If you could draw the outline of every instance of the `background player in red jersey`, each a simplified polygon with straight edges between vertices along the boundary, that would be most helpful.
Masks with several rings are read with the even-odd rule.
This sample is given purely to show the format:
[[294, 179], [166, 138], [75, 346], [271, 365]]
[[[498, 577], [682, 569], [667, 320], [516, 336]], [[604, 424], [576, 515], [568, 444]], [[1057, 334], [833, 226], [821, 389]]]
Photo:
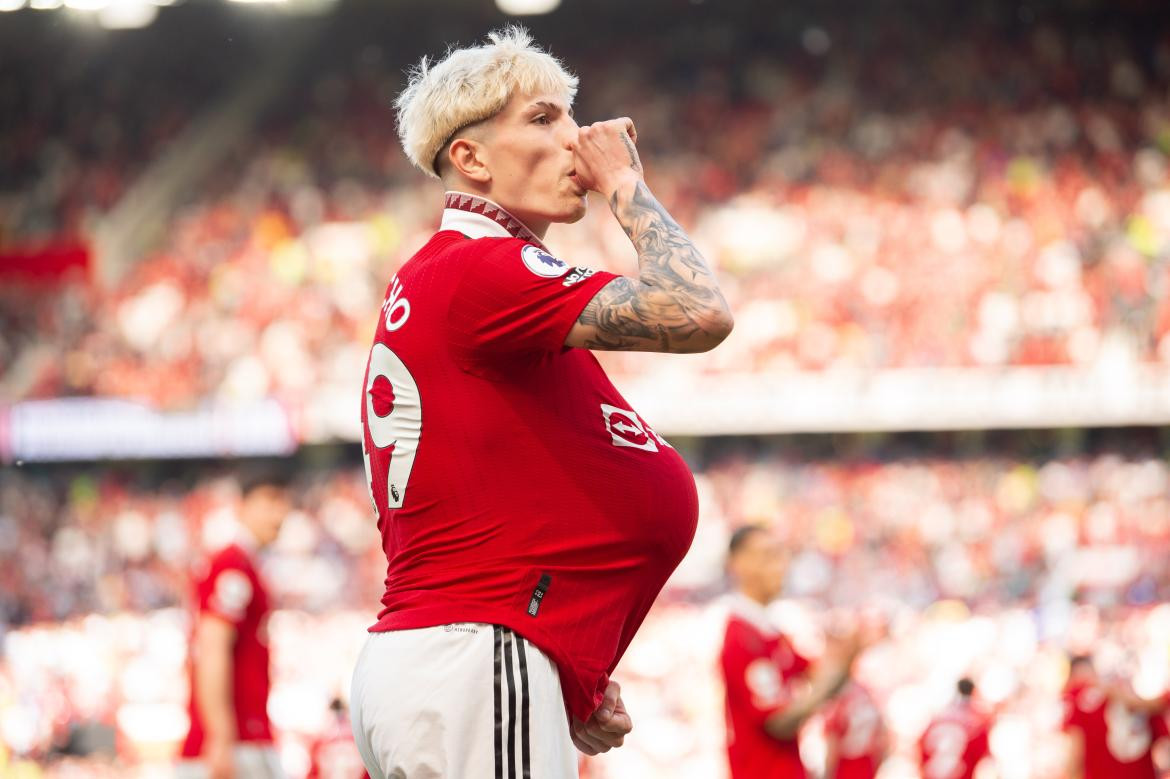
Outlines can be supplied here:
[[826, 657], [814, 668], [793, 646], [769, 617], [765, 607], [781, 593], [784, 577], [784, 554], [779, 542], [762, 528], [749, 526], [738, 529], [730, 540], [728, 566], [736, 586], [720, 659], [726, 694], [728, 755], [732, 779], [800, 779], [806, 775], [799, 753], [798, 737], [801, 726], [847, 682], [852, 663], [862, 647], [858, 633], [852, 631], [826, 653]]
[[339, 697], [330, 702], [331, 721], [325, 729], [311, 744], [309, 749], [310, 767], [305, 779], [367, 779], [368, 775], [364, 769], [361, 758], [356, 749], [353, 738], [350, 720], [344, 703]]
[[182, 748], [178, 773], [181, 779], [223, 779], [283, 776], [275, 752], [267, 708], [269, 689], [269, 657], [267, 624], [270, 608], [268, 593], [257, 564], [255, 552], [275, 539], [290, 507], [283, 480], [265, 475], [255, 477], [243, 486], [237, 526], [231, 540], [204, 560], [194, 571], [195, 612], [190, 668], [189, 731]]
[[989, 738], [992, 720], [974, 701], [975, 684], [966, 676], [958, 681], [956, 698], [932, 720], [918, 742], [923, 779], [972, 779], [980, 763], [990, 755]]
[[[690, 546], [697, 520], [697, 492], [688, 464], [621, 396], [588, 349], [700, 352], [718, 345], [732, 328], [730, 315], [710, 266], [646, 186], [629, 118], [579, 127], [570, 112], [578, 81], [517, 27], [490, 35], [487, 45], [455, 50], [434, 66], [424, 60], [397, 101], [399, 133], [410, 161], [446, 188], [441, 228], [392, 278], [374, 336], [363, 392], [363, 451], [388, 567], [383, 606], [354, 670], [351, 705], [355, 739], [371, 776], [572, 777], [578, 773], [575, 746], [589, 755], [621, 745], [632, 724], [611, 674], [663, 585]], [[582, 219], [589, 190], [600, 194], [633, 244], [639, 263], [636, 279], [568, 265], [541, 242], [550, 224]]]
[[1070, 737], [1069, 776], [1075, 779], [1156, 779], [1157, 773], [1153, 757], [1153, 748], [1157, 739], [1166, 735], [1166, 721], [1163, 715], [1167, 708], [1167, 700], [1145, 700], [1135, 694], [1129, 684], [1119, 680], [1107, 681], [1099, 677], [1090, 658], [1085, 655], [1071, 658], [1069, 676], [1064, 696], [1065, 712], [1063, 727]]
[[870, 690], [854, 680], [850, 680], [825, 711], [825, 732], [827, 748], [825, 779], [874, 779], [888, 749], [888, 734], [883, 717]]

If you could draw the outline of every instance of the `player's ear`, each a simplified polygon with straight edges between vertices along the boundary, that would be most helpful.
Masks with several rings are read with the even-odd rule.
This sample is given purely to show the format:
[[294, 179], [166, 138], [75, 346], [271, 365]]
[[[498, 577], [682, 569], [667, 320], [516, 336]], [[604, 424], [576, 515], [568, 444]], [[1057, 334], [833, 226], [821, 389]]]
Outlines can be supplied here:
[[447, 153], [447, 157], [453, 171], [466, 178], [481, 184], [488, 184], [491, 180], [491, 175], [487, 165], [487, 156], [485, 147], [474, 139], [459, 137], [451, 143]]

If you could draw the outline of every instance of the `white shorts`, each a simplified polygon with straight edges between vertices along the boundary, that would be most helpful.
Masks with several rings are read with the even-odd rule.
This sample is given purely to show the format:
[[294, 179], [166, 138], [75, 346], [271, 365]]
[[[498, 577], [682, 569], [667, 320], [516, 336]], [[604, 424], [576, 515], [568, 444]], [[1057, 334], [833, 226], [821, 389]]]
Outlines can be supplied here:
[[354, 738], [371, 779], [577, 779], [577, 754], [572, 743], [556, 666], [536, 647], [506, 628], [482, 623], [456, 623], [435, 627], [370, 634], [359, 656], [353, 677], [350, 706]]
[[[234, 764], [237, 779], [284, 779], [285, 775], [281, 767], [275, 748], [267, 744], [260, 746], [239, 743], [233, 750]], [[200, 760], [182, 760], [175, 766], [174, 779], [206, 779], [209, 775], [208, 769]]]

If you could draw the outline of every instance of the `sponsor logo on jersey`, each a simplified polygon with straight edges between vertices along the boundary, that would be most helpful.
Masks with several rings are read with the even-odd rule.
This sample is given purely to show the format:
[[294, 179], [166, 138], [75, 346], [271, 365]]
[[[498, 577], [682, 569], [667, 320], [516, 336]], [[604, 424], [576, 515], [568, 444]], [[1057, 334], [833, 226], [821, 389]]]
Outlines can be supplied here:
[[564, 275], [569, 269], [567, 264], [537, 246], [529, 244], [522, 249], [522, 260], [525, 266], [534, 274], [545, 278], [557, 278]]
[[247, 607], [251, 601], [253, 593], [253, 588], [247, 576], [239, 570], [227, 569], [219, 573], [214, 584], [212, 596], [209, 600], [211, 608], [222, 616], [232, 621], [238, 621], [243, 618]]
[[619, 408], [604, 403], [600, 405], [608, 432], [610, 433], [613, 445], [657, 452], [656, 436], [649, 433], [635, 412]]
[[782, 704], [787, 697], [785, 683], [778, 670], [767, 658], [757, 658], [749, 663], [745, 670], [745, 683], [752, 696], [757, 708], [771, 708]]
[[585, 267], [573, 267], [568, 276], [563, 280], [562, 285], [567, 287], [584, 280], [588, 278], [596, 273], [596, 269]]

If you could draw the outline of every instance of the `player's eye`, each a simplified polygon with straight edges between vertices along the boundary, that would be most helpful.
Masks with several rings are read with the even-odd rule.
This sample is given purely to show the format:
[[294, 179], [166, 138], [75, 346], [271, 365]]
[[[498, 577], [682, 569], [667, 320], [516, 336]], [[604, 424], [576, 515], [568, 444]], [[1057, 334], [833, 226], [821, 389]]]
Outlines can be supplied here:
[[533, 122], [539, 124], [549, 124], [550, 120], [547, 114], [541, 114], [534, 117]]

